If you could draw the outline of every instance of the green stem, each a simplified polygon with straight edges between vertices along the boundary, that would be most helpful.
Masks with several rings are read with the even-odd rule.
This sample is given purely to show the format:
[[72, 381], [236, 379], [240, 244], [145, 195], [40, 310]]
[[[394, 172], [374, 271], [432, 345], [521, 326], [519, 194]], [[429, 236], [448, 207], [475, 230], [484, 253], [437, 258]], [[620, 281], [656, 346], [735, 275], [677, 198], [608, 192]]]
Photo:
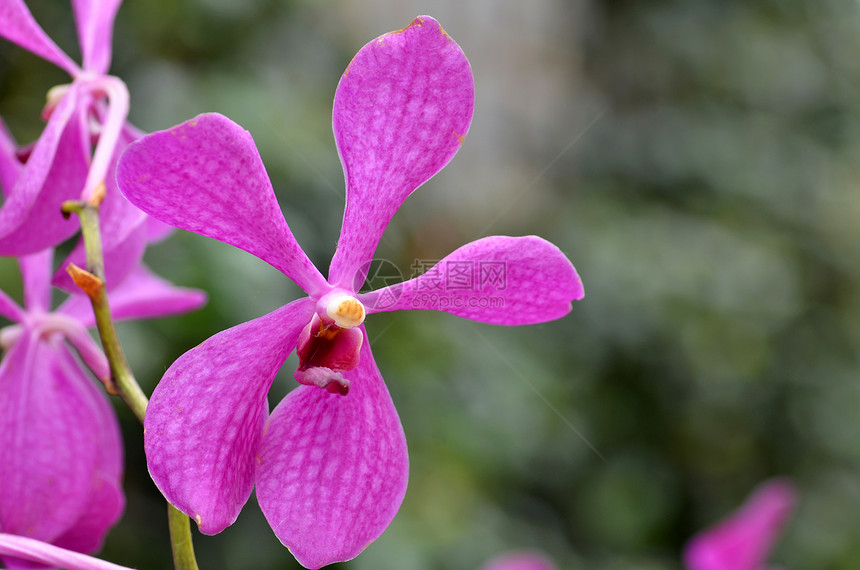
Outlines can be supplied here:
[[193, 547], [189, 517], [168, 503], [168, 519], [173, 555], [175, 570], [198, 570], [198, 568]]
[[[87, 270], [83, 270], [71, 264], [68, 270], [74, 281], [90, 298], [100, 339], [111, 370], [110, 383], [105, 385], [108, 392], [119, 395], [142, 424], [148, 400], [131, 371], [121, 346], [112, 317], [105, 285], [104, 261], [99, 224], [98, 206], [86, 201], [68, 201], [61, 206], [65, 215], [75, 213], [79, 216], [86, 254]], [[198, 570], [191, 535], [189, 517], [168, 503], [168, 520], [175, 570]]]

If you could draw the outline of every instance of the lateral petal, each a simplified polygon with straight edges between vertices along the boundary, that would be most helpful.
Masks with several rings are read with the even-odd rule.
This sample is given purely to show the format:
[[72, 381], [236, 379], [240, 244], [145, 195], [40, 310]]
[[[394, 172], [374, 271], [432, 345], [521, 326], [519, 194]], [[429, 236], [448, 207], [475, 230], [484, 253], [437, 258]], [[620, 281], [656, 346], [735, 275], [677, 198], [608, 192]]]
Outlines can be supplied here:
[[215, 535], [234, 522], [251, 493], [254, 481], [255, 457], [268, 410], [266, 395], [276, 374], [295, 345], [299, 332], [313, 314], [314, 302], [309, 298], [302, 298], [264, 316], [221, 332], [187, 352], [171, 365], [154, 391], [145, 415], [144, 444], [150, 475], [168, 501], [197, 521], [201, 532]]
[[55, 64], [73, 76], [79, 73], [80, 69], [48, 36], [35, 20], [23, 0], [3, 0], [0, 4], [0, 36]]
[[370, 261], [385, 228], [406, 197], [444, 167], [458, 150], [470, 126], [474, 104], [474, 84], [469, 63], [459, 46], [447, 35], [433, 18], [420, 15], [405, 29], [384, 35], [366, 44], [353, 59], [342, 76], [336, 92], [333, 110], [333, 131], [344, 171], [347, 189], [347, 199], [341, 235], [329, 272], [329, 280], [334, 286], [351, 287], [361, 266]]
[[440, 310], [473, 320], [502, 325], [520, 325], [544, 322], [562, 317], [570, 311], [572, 301], [580, 299], [584, 296], [582, 282], [570, 261], [556, 246], [537, 236], [512, 237], [504, 236], [493, 236], [480, 239], [460, 247], [422, 275], [411, 280], [358, 296], [368, 313], [402, 310]]
[[234, 245], [268, 262], [292, 279], [308, 293], [313, 294], [327, 286], [325, 280], [296, 242], [281, 212], [263, 164], [250, 133], [224, 116], [210, 112], [170, 129], [150, 134], [131, 144], [122, 157], [118, 166], [118, 186], [129, 201], [155, 218], [172, 225]]
[[2, 290], [0, 290], [0, 315], [12, 321], [19, 322], [24, 318], [25, 314], [22, 308]]
[[408, 475], [408, 459], [405, 436], [399, 418], [371, 353], [368, 342], [363, 342], [361, 360], [356, 370], [342, 373], [352, 384], [349, 393], [343, 396], [312, 386], [301, 386], [290, 393], [274, 410], [267, 424], [260, 446], [257, 471], [257, 497], [262, 510], [280, 541], [289, 548], [298, 561], [307, 568], [319, 568], [327, 564], [354, 558], [385, 530], [398, 511], [406, 490]]

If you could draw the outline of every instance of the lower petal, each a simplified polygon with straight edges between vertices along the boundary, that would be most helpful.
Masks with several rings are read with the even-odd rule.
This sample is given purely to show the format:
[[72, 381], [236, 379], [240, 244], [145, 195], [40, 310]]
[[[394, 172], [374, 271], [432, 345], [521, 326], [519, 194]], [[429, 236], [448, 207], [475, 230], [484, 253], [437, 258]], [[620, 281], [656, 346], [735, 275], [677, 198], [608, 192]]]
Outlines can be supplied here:
[[25, 333], [5, 356], [0, 367], [0, 482], [0, 526], [4, 531], [50, 542], [68, 530], [81, 515], [89, 498], [92, 480], [99, 469], [100, 418], [87, 393], [81, 390], [79, 379], [70, 376], [60, 362], [61, 351], [68, 351], [58, 338], [41, 339], [35, 334]]
[[342, 374], [350, 381], [351, 389], [346, 396], [330, 393], [318, 387], [302, 386], [290, 393], [272, 413], [261, 442], [257, 470], [257, 497], [263, 512], [278, 538], [289, 548], [300, 563], [309, 568], [319, 568], [327, 564], [354, 558], [385, 530], [398, 511], [406, 490], [408, 475], [408, 458], [405, 438], [399, 418], [367, 344], [363, 342], [361, 360], [356, 369]]
[[307, 297], [266, 315], [219, 333], [184, 354], [169, 368], [153, 393], [145, 417], [144, 444], [150, 475], [168, 501], [194, 519], [204, 534], [216, 534], [234, 522], [253, 489], [256, 452], [268, 409], [266, 396], [276, 374], [294, 347], [300, 331], [313, 313], [314, 302]]

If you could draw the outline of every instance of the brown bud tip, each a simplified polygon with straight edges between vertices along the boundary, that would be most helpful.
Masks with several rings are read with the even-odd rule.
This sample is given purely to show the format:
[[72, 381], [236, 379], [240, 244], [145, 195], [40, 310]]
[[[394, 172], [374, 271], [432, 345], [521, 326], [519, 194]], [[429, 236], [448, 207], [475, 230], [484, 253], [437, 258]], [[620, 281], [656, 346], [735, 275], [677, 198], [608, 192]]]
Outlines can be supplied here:
[[80, 288], [91, 298], [98, 294], [99, 290], [104, 286], [104, 282], [99, 278], [90, 272], [80, 268], [71, 262], [67, 268], [67, 271], [77, 286]]

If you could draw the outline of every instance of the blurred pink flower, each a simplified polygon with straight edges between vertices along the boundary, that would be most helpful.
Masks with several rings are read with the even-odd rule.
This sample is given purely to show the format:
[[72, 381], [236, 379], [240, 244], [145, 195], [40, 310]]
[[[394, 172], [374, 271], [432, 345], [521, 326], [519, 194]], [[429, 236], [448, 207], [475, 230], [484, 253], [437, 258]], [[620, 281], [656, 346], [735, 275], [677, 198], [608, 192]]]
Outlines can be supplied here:
[[[5, 533], [29, 537], [75, 551], [89, 553], [99, 550], [106, 532], [119, 518], [125, 505], [121, 485], [123, 453], [117, 420], [102, 388], [95, 383], [86, 369], [105, 381], [111, 375], [106, 358], [86, 330], [95, 324], [88, 298], [82, 295], [71, 296], [52, 313], [50, 309], [52, 250], [18, 258], [24, 283], [24, 307], [19, 306], [0, 289], [0, 315], [14, 322], [0, 330], [0, 349], [4, 350], [0, 366], [0, 528]], [[166, 315], [197, 308], [206, 298], [201, 292], [174, 288], [139, 266], [122, 285], [110, 291], [114, 314], [119, 319]], [[31, 567], [1, 554], [6, 568]]]
[[[164, 226], [130, 205], [115, 188], [115, 162], [127, 145], [143, 134], [126, 122], [129, 104], [127, 88], [121, 80], [107, 74], [110, 62], [113, 21], [122, 0], [71, 0], [83, 61], [81, 68], [55, 44], [36, 22], [23, 0], [1, 0], [0, 5], [0, 36], [57, 65], [71, 75], [72, 83], [51, 88], [44, 113], [47, 123], [39, 139], [30, 145], [18, 147], [0, 120], [0, 188], [5, 196], [0, 212], [0, 256], [18, 256], [32, 254], [57, 245], [77, 232], [79, 227], [76, 217], [64, 219], [59, 209], [65, 200], [90, 199], [104, 191], [104, 199], [99, 206], [101, 234], [105, 260], [106, 282], [119, 284], [137, 265], [148, 242], [164, 234]], [[77, 290], [65, 270], [69, 260], [83, 267], [85, 256], [83, 244], [79, 243], [55, 274], [54, 284], [71, 292]]]
[[796, 502], [796, 491], [792, 483], [785, 479], [771, 479], [760, 485], [750, 496], [742, 507], [725, 520], [693, 537], [686, 547], [684, 553], [684, 562], [689, 570], [766, 570], [765, 563]]

